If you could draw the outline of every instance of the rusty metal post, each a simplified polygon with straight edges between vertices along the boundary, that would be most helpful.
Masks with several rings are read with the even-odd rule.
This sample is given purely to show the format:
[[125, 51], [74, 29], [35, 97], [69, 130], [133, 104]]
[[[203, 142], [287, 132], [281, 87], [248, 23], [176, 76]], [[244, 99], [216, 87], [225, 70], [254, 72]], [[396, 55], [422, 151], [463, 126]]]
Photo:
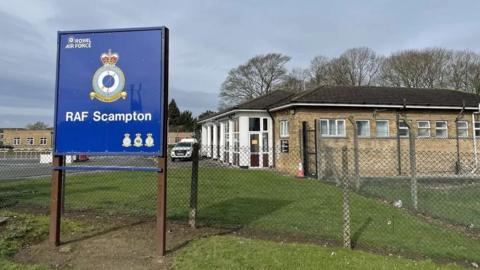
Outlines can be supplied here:
[[358, 133], [358, 128], [356, 123], [353, 117], [352, 116], [348, 118], [351, 123], [353, 127], [353, 137], [354, 165], [354, 169], [355, 183], [355, 187], [357, 191], [360, 189], [360, 182], [359, 161], [359, 154]]
[[396, 118], [396, 132], [397, 150], [397, 167], [398, 175], [401, 176], [402, 174], [402, 169], [401, 152], [401, 146], [400, 129], [400, 125], [399, 127], [400, 121], [400, 117], [398, 112], [397, 111]]
[[415, 136], [414, 134], [412, 125], [408, 123], [409, 131], [409, 150], [411, 178], [411, 198], [413, 205], [414, 209], [417, 210], [418, 208], [417, 185], [416, 168], [416, 161]]
[[61, 213], [62, 211], [62, 199], [61, 201], [62, 193], [63, 183], [64, 176], [63, 178], [64, 171], [57, 168], [64, 165], [64, 156], [53, 156], [53, 166], [51, 184], [51, 190], [50, 213], [49, 240], [49, 244], [52, 246], [58, 246], [60, 243]]
[[193, 228], [196, 228], [197, 206], [198, 202], [198, 177], [199, 155], [199, 147], [197, 143], [195, 143], [193, 147], [192, 158], [192, 164], [191, 185], [190, 208], [190, 212], [188, 224]]
[[321, 150], [322, 151], [321, 143], [321, 139], [320, 120], [315, 120], [315, 138], [316, 144], [315, 142], [316, 150], [315, 148], [316, 156], [316, 160], [317, 178], [318, 180], [323, 179], [322, 169], [321, 168], [322, 164], [321, 160], [322, 156]]
[[349, 184], [348, 161], [348, 151], [347, 147], [342, 147], [342, 170], [341, 174], [342, 182], [343, 189], [342, 190], [343, 206], [342, 204], [343, 227], [343, 247], [351, 249], [351, 236], [350, 219], [350, 215]]
[[156, 231], [157, 247], [157, 251], [160, 256], [164, 256], [166, 253], [166, 202], [167, 188], [166, 184], [167, 174], [167, 157], [158, 157], [158, 172], [157, 195], [157, 212]]

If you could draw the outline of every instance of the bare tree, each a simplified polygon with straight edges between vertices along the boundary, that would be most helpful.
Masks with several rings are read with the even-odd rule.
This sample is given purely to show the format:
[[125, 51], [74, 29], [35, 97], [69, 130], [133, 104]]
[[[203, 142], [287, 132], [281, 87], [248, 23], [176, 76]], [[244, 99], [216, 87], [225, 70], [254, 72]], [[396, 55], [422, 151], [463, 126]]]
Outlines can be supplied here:
[[395, 53], [389, 56], [383, 63], [381, 71], [381, 84], [386, 85], [402, 87], [419, 88], [444, 88], [448, 86], [448, 69], [447, 67], [451, 57], [452, 52], [441, 48], [432, 48], [434, 49], [412, 50], [408, 50]]
[[275, 90], [283, 90], [295, 92], [300, 92], [306, 90], [307, 86], [307, 84], [310, 80], [310, 71], [307, 69], [297, 68], [293, 68], [288, 74], [283, 77], [282, 81], [279, 85], [275, 87]]
[[41, 121], [37, 121], [37, 122], [31, 124], [27, 124], [26, 127], [27, 129], [36, 130], [47, 129], [50, 127], [47, 124]]
[[376, 79], [380, 69], [380, 59], [372, 49], [365, 47], [359, 47], [357, 48], [352, 48], [345, 51], [339, 58], [340, 66], [342, 70], [345, 74], [346, 78], [347, 85], [356, 86], [367, 86], [373, 84]]
[[259, 55], [252, 58], [244, 64], [230, 70], [226, 79], [222, 84], [219, 95], [220, 99], [220, 108], [226, 108], [237, 104], [243, 101], [255, 98], [266, 94], [273, 90], [276, 86], [280, 84], [287, 71], [284, 66], [290, 59], [290, 57], [276, 53], [271, 53], [264, 55]]
[[449, 87], [455, 89], [464, 91], [469, 92], [477, 93], [480, 88], [480, 56], [470, 51], [464, 50], [466, 51], [457, 51], [453, 53], [450, 62], [448, 66], [449, 75], [448, 80]]
[[372, 49], [363, 47], [362, 47], [348, 49], [337, 58], [329, 59], [323, 56], [317, 56], [311, 61], [310, 70], [311, 79], [309, 83], [311, 86], [330, 85], [369, 86], [376, 83], [382, 61], [382, 57], [377, 56], [375, 52]]
[[316, 56], [311, 62], [308, 71], [310, 80], [309, 80], [308, 84], [310, 87], [314, 87], [324, 85], [330, 85], [331, 83], [330, 79], [329, 72], [330, 59], [324, 56]]

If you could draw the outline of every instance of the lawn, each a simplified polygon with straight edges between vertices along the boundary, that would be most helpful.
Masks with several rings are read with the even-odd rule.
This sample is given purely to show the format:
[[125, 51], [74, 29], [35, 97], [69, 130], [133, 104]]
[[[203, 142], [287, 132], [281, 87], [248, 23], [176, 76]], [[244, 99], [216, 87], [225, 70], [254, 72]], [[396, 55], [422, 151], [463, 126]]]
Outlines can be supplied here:
[[[5, 216], [10, 217], [6, 225], [2, 225], [0, 228], [0, 269], [5, 270], [39, 270], [50, 269], [46, 266], [40, 265], [29, 265], [12, 262], [10, 257], [29, 244], [43, 240], [48, 236], [48, 224], [49, 220], [48, 216], [42, 215], [34, 215], [18, 213], [0, 209], [0, 216]], [[83, 224], [78, 222], [67, 220], [62, 228], [62, 234], [72, 234], [81, 232], [87, 227]]]
[[360, 251], [354, 251], [338, 248], [327, 248], [314, 245], [298, 244], [285, 244], [267, 241], [247, 239], [229, 236], [215, 236], [194, 241], [182, 249], [173, 257], [172, 268], [176, 270], [191, 269], [264, 269], [354, 269], [362, 270], [383, 269], [421, 269], [425, 270], [452, 269], [465, 269], [456, 265], [439, 265], [429, 261], [415, 261], [403, 258], [382, 256]]
[[[430, 182], [420, 181], [418, 187], [418, 210], [423, 212], [431, 216], [446, 220], [451, 223], [464, 225], [476, 229], [480, 228], [480, 183], [461, 182], [453, 180], [450, 182], [434, 183]], [[407, 207], [412, 207], [410, 191], [410, 181], [389, 181], [388, 179], [383, 181], [373, 181], [367, 182], [362, 185], [362, 192], [366, 194], [394, 201], [401, 200]]]
[[[309, 235], [321, 238], [339, 241], [342, 235], [341, 190], [335, 186], [314, 180], [301, 180], [285, 176], [281, 176], [271, 171], [245, 170], [230, 168], [201, 168], [199, 180], [199, 221], [204, 224], [225, 226], [240, 225], [247, 228], [294, 234]], [[460, 233], [427, 223], [402, 209], [397, 209], [373, 199], [356, 194], [351, 194], [352, 239], [355, 245], [395, 253], [420, 254], [433, 258], [446, 258], [458, 260], [480, 261], [480, 241], [469, 238]], [[94, 174], [68, 175], [66, 187], [66, 210], [94, 209], [112, 214], [128, 214], [153, 216], [155, 212], [156, 181], [154, 173], [104, 172]], [[21, 204], [47, 206], [49, 193], [49, 180], [43, 179], [0, 183], [0, 204], [9, 205]], [[190, 171], [186, 169], [170, 169], [168, 176], [168, 216], [172, 219], [186, 219], [188, 211], [190, 187]]]

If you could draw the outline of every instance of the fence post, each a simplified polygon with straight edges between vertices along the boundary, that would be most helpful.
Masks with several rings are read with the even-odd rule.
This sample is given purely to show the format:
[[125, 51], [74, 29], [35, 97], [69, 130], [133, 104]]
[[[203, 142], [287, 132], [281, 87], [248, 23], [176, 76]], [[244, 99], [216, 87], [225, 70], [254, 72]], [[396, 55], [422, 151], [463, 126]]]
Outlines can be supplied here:
[[63, 183], [63, 178], [64, 170], [57, 168], [64, 166], [64, 156], [53, 156], [53, 165], [51, 187], [50, 213], [49, 236], [49, 244], [52, 246], [58, 246], [60, 243], [61, 213], [61, 200]]
[[193, 228], [196, 228], [197, 207], [198, 199], [198, 176], [199, 154], [199, 147], [197, 143], [196, 142], [193, 146], [192, 159], [192, 164], [191, 185], [190, 208], [190, 212], [188, 224]]
[[351, 249], [351, 237], [350, 218], [349, 187], [348, 161], [348, 150], [345, 145], [342, 149], [342, 170], [341, 175], [343, 187], [342, 194], [343, 204], [342, 208], [343, 220], [343, 247]]
[[[304, 146], [303, 129], [301, 126], [299, 129], [299, 149], [298, 147], [299, 153], [299, 163], [300, 161], [303, 167], [304, 164], [304, 150], [305, 152]], [[298, 164], [295, 164], [295, 166], [298, 166]], [[304, 170], [306, 169], [304, 168], [303, 168]]]
[[354, 153], [354, 167], [355, 183], [355, 187], [357, 191], [360, 189], [360, 182], [359, 163], [359, 153], [358, 136], [358, 132], [357, 134], [358, 129], [357, 125], [352, 116], [348, 118], [351, 123], [353, 127], [353, 141], [354, 149], [353, 147]]
[[458, 124], [459, 118], [458, 115], [455, 121], [456, 125], [456, 156], [457, 160], [455, 168], [456, 172], [457, 175], [461, 173], [461, 167], [460, 150], [460, 142], [458, 132], [459, 134], [459, 129]]
[[321, 135], [320, 124], [320, 120], [315, 120], [315, 138], [316, 144], [315, 142], [316, 150], [315, 148], [316, 156], [316, 160], [317, 178], [318, 180], [323, 179], [323, 176], [321, 172]]
[[302, 153], [303, 157], [303, 168], [305, 176], [310, 175], [309, 161], [308, 152], [309, 151], [308, 144], [308, 130], [307, 123], [308, 122], [304, 121], [302, 123], [302, 142], [303, 144], [302, 149], [303, 149]]
[[400, 131], [400, 127], [399, 125], [400, 121], [399, 117], [399, 113], [397, 111], [396, 118], [396, 124], [397, 130], [396, 134], [397, 148], [397, 165], [398, 175], [400, 176], [402, 175], [402, 171], [401, 152], [401, 146]]
[[405, 122], [407, 125], [409, 129], [409, 157], [410, 161], [411, 181], [411, 197], [414, 209], [416, 210], [418, 209], [417, 192], [417, 188], [416, 167], [415, 136], [413, 130], [412, 125], [405, 120]]

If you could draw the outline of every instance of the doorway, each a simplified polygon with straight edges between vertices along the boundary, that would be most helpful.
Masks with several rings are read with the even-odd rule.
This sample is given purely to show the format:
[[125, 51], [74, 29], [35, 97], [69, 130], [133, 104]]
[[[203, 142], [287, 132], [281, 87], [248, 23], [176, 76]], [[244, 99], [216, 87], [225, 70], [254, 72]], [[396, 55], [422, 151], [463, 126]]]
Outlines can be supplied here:
[[259, 149], [260, 151], [259, 140], [259, 134], [250, 134], [250, 167], [259, 167], [260, 165], [260, 156]]

